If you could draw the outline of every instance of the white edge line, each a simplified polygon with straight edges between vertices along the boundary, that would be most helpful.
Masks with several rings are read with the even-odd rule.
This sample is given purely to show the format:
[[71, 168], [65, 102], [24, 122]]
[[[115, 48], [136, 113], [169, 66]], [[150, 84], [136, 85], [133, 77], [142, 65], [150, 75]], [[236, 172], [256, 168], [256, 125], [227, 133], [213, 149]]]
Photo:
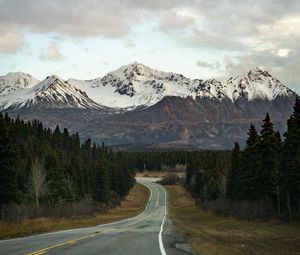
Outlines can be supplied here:
[[163, 191], [164, 189], [165, 197], [165, 210], [163, 219], [161, 224], [160, 231], [158, 237], [159, 243], [159, 247], [162, 255], [166, 255], [166, 253], [164, 247], [162, 238], [163, 228], [165, 220], [167, 213], [167, 204], [166, 206], [167, 198], [166, 199], [167, 195], [167, 194], [164, 188], [162, 186]]
[[61, 233], [71, 232], [75, 230], [92, 228], [97, 227], [104, 227], [113, 225], [130, 221], [141, 216], [141, 215], [145, 213], [145, 212], [148, 208], [152, 197], [152, 191], [147, 184], [139, 182], [141, 184], [147, 187], [150, 192], [150, 196], [148, 200], [147, 204], [144, 210], [138, 215], [122, 220], [109, 223], [103, 224], [98, 225], [85, 228], [78, 228], [66, 230], [63, 230], [54, 232], [50, 232], [42, 234], [33, 235], [24, 237], [21, 237], [9, 239], [0, 240], [0, 243], [26, 239], [43, 236], [51, 235]]

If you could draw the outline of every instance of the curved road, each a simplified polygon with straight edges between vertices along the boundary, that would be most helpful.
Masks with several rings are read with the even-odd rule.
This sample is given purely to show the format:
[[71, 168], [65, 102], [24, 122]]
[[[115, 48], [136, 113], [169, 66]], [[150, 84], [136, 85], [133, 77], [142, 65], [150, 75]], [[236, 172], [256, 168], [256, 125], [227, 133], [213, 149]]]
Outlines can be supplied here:
[[48, 254], [71, 255], [97, 255], [101, 254], [110, 255], [138, 255], [142, 254], [149, 255], [179, 255], [188, 253], [175, 248], [178, 237], [169, 225], [166, 221], [166, 215], [167, 211], [166, 204], [166, 193], [163, 187], [147, 179], [140, 179], [137, 181], [149, 187], [151, 195], [148, 203], [143, 213], [135, 217], [113, 223], [100, 225], [93, 227], [68, 230], [49, 233], [27, 237], [0, 241], [0, 254], [11, 255], [35, 255]]

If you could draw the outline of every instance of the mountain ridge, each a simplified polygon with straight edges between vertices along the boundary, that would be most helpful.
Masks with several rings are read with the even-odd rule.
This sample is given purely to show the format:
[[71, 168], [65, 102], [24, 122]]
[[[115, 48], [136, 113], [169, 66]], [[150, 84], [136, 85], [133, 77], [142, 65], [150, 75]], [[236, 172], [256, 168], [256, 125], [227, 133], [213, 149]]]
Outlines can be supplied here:
[[[258, 98], [264, 99], [273, 100], [278, 96], [295, 96], [296, 93], [284, 85], [266, 71], [256, 67], [245, 74], [233, 77], [224, 82], [213, 79], [204, 80], [202, 79], [191, 79], [187, 78], [181, 74], [156, 70], [142, 64], [136, 62], [122, 66], [116, 70], [96, 79], [86, 80], [79, 80], [73, 79], [63, 80], [56, 75], [49, 76], [40, 82], [31, 75], [19, 72], [15, 73], [9, 73], [5, 76], [0, 76], [0, 106], [3, 110], [9, 107], [22, 107], [28, 105], [28, 93], [31, 88], [39, 83], [45, 83], [48, 77], [54, 77], [61, 81], [60, 83], [69, 85], [73, 87], [72, 91], [79, 98], [85, 95], [85, 99], [75, 99], [77, 104], [72, 101], [71, 103], [65, 102], [67, 107], [82, 107], [91, 108], [105, 107], [126, 110], [124, 111], [133, 110], [142, 107], [148, 107], [157, 103], [166, 96], [176, 96], [184, 98], [191, 97], [195, 99], [196, 97], [205, 98], [214, 98], [221, 100], [228, 98], [233, 102], [242, 97], [251, 100]], [[15, 103], [10, 95], [17, 94], [17, 98]], [[78, 95], [78, 90], [86, 94]], [[86, 101], [86, 103], [80, 104], [81, 100]], [[25, 99], [22, 102], [22, 93]], [[62, 103], [59, 107], [63, 107]]]
[[[244, 75], [233, 77], [224, 83], [214, 79], [206, 80], [197, 79], [191, 80], [179, 74], [158, 71], [137, 63], [134, 63], [120, 68], [102, 77], [86, 81], [70, 80], [65, 81], [57, 76], [50, 76], [39, 82], [28, 76], [19, 73], [9, 80], [12, 84], [13, 89], [9, 90], [8, 83], [0, 84], [0, 89], [4, 88], [4, 94], [0, 96], [0, 111], [9, 113], [13, 117], [19, 116], [27, 120], [40, 119], [46, 126], [54, 129], [57, 125], [68, 128], [72, 132], [78, 132], [82, 139], [92, 138], [97, 143], [104, 142], [108, 145], [117, 148], [130, 145], [130, 147], [167, 148], [226, 149], [233, 147], [234, 140], [244, 144], [250, 122], [258, 127], [268, 111], [276, 128], [282, 135], [286, 129], [286, 121], [292, 113], [296, 94], [267, 72], [258, 68], [252, 69]], [[24, 81], [24, 77], [29, 80]]]
[[[31, 79], [32, 76], [26, 74], [20, 73], [12, 73], [16, 76], [29, 77], [29, 81], [25, 80], [18, 86], [20, 79], [11, 79], [11, 81], [15, 82], [16, 87], [12, 86], [11, 93], [2, 93], [7, 91], [7, 89], [0, 94], [0, 99], [2, 102], [0, 108], [4, 109], [11, 108], [20, 108], [24, 107], [26, 108], [31, 107], [35, 105], [39, 105], [40, 107], [59, 108], [90, 108], [99, 109], [104, 107], [98, 104], [90, 99], [86, 94], [86, 93], [76, 88], [56, 75], [49, 76], [44, 79], [45, 80], [39, 81], [35, 79]], [[30, 83], [31, 80], [35, 82]]]

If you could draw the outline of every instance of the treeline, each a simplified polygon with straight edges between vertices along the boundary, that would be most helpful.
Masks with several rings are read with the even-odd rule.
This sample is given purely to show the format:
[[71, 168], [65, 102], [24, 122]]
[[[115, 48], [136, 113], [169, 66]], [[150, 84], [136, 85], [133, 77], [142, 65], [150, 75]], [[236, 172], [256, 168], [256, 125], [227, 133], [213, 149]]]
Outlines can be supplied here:
[[192, 189], [194, 193], [199, 199], [201, 204], [208, 209], [211, 209], [219, 213], [243, 218], [262, 217], [271, 217], [275, 215], [288, 216], [299, 215], [300, 211], [300, 100], [296, 99], [294, 108], [294, 112], [287, 122], [287, 131], [284, 135], [284, 141], [282, 141], [280, 133], [274, 130], [269, 114], [266, 114], [260, 133], [259, 134], [254, 126], [250, 125], [248, 136], [244, 150], [241, 150], [239, 144], [235, 142], [235, 146], [231, 154], [230, 165], [228, 172], [220, 170], [219, 172], [211, 171], [204, 166], [200, 159], [195, 159], [189, 162], [187, 170], [186, 183]]
[[199, 153], [195, 152], [193, 156], [188, 162], [186, 173], [186, 177], [185, 181], [189, 188], [191, 188], [197, 198], [198, 198], [202, 201], [210, 200], [214, 200], [221, 197], [225, 198], [226, 190], [226, 177], [228, 170], [230, 166], [230, 151], [208, 151], [205, 153]]
[[25, 122], [19, 118], [11, 119], [7, 114], [4, 116], [0, 113], [0, 196], [1, 216], [4, 217], [3, 208], [10, 203], [21, 204], [34, 202], [37, 207], [42, 203], [52, 207], [58, 205], [83, 200], [90, 200], [99, 203], [108, 204], [113, 201], [124, 198], [128, 193], [134, 183], [134, 174], [132, 166], [127, 161], [123, 153], [113, 153], [104, 145], [98, 146], [89, 139], [81, 144], [78, 134], [69, 134], [67, 129], [60, 130], [58, 125], [54, 131], [48, 128], [44, 128], [41, 122], [35, 120], [31, 122]]
[[175, 168], [178, 164], [182, 165], [186, 165], [187, 161], [192, 157], [192, 153], [187, 151], [177, 150], [171, 151], [142, 151], [124, 152], [127, 159], [135, 169], [137, 171], [141, 171], [145, 170], [150, 171], [156, 171], [165, 170], [168, 168]]

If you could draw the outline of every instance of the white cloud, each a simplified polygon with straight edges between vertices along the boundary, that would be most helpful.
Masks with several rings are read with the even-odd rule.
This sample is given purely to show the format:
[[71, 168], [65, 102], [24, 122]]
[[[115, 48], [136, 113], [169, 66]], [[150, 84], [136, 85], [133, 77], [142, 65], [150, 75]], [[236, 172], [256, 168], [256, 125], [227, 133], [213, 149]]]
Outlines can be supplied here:
[[59, 49], [57, 42], [51, 42], [48, 47], [45, 53], [43, 53], [40, 57], [41, 59], [48, 60], [58, 60], [62, 58], [62, 55]]
[[283, 57], [288, 57], [291, 50], [289, 49], [278, 49], [276, 53], [278, 56]]
[[1, 23], [0, 25], [0, 52], [7, 53], [16, 53], [23, 43], [23, 38], [21, 30], [17, 27], [16, 26], [12, 27], [1, 26]]

